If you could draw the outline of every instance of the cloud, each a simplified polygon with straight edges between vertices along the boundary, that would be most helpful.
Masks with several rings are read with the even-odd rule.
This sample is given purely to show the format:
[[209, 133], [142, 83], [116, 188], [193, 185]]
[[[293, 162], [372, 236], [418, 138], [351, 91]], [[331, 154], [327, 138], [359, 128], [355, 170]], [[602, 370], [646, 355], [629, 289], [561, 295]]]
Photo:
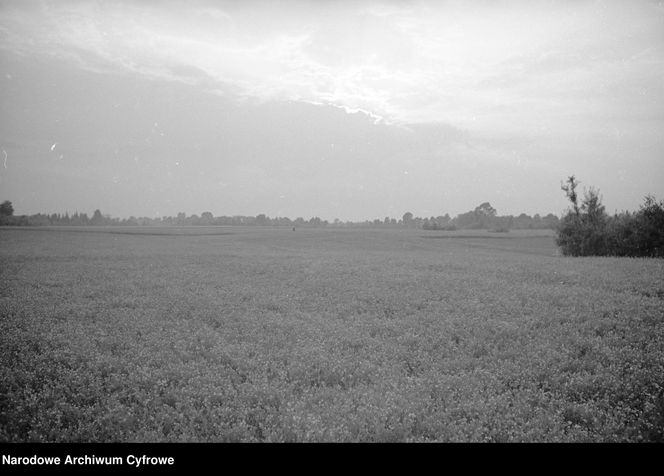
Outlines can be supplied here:
[[[654, 115], [654, 102], [664, 99], [661, 78], [664, 67], [664, 11], [657, 3], [593, 2], [405, 2], [344, 2], [314, 6], [304, 2], [277, 3], [140, 2], [60, 2], [17, 2], [3, 5], [0, 34], [3, 49], [27, 56], [45, 54], [75, 62], [78, 66], [97, 72], [126, 72], [162, 80], [183, 82], [225, 94], [262, 101], [291, 100], [336, 106], [350, 113], [362, 112], [379, 121], [403, 124], [444, 123], [485, 133], [538, 134], [553, 128], [561, 133], [579, 125], [579, 120], [591, 128], [598, 114]], [[642, 101], [635, 87], [649, 90], [649, 102]]]

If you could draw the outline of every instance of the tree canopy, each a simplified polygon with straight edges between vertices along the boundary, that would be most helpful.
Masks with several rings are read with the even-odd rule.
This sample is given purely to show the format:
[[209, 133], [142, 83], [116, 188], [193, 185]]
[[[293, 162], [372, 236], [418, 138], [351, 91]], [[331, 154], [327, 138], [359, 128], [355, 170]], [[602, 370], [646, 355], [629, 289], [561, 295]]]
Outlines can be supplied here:
[[12, 204], [13, 203], [9, 201], [5, 201], [0, 204], [0, 216], [12, 216], [14, 211]]

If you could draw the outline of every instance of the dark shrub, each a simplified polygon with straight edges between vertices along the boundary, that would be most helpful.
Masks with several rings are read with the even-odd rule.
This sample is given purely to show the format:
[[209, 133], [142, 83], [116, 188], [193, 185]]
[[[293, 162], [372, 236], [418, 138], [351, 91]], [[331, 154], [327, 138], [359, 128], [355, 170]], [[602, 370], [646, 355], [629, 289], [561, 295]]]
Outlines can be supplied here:
[[664, 257], [664, 202], [657, 202], [653, 196], [648, 196], [644, 198], [644, 203], [634, 217], [634, 233], [636, 242], [635, 247], [638, 251], [638, 256]]
[[592, 188], [584, 194], [585, 195], [580, 208], [576, 206], [576, 195], [573, 195], [574, 199], [573, 203], [574, 208], [563, 217], [559, 224], [556, 242], [564, 255], [577, 256], [599, 256], [607, 254], [607, 239], [606, 235], [607, 219], [598, 191]]
[[625, 212], [620, 214], [616, 214], [613, 218], [609, 220], [607, 230], [607, 251], [609, 255], [616, 256], [639, 256], [637, 241], [637, 233], [635, 225], [635, 219], [633, 215], [628, 212]]
[[575, 189], [578, 184], [572, 175], [562, 188], [566, 193], [573, 206], [560, 222], [557, 231], [556, 242], [565, 256], [621, 256], [644, 257], [664, 257], [664, 202], [657, 202], [653, 196], [647, 196], [639, 211], [633, 213], [625, 212], [609, 218], [606, 214], [598, 191], [592, 188], [585, 193], [581, 206], [578, 206]]

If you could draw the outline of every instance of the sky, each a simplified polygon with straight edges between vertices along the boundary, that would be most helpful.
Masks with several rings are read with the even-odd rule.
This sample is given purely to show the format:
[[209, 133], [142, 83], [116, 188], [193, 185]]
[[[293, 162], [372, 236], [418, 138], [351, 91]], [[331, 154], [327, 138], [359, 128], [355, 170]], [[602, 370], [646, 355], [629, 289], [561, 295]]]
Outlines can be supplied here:
[[400, 217], [407, 211], [422, 217], [464, 213], [487, 201], [502, 215], [563, 213], [568, 205], [559, 184], [574, 173], [582, 186], [599, 188], [608, 212], [637, 209], [647, 193], [664, 200], [664, 3], [660, 1], [542, 0], [412, 1], [70, 1], [0, 0], [0, 200], [11, 200], [16, 214], [102, 211], [116, 217], [188, 214], [258, 215], [350, 220]]

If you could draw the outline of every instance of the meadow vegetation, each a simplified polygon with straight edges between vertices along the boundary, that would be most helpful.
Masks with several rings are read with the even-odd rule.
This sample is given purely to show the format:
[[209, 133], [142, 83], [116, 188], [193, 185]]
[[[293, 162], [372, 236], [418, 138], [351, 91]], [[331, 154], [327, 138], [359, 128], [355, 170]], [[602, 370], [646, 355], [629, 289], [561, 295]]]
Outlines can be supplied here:
[[571, 258], [559, 255], [552, 231], [514, 231], [504, 234], [482, 231], [363, 230], [218, 227], [206, 229], [90, 229], [0, 228], [0, 441], [152, 441], [663, 441], [664, 433], [664, 261], [633, 258]]

